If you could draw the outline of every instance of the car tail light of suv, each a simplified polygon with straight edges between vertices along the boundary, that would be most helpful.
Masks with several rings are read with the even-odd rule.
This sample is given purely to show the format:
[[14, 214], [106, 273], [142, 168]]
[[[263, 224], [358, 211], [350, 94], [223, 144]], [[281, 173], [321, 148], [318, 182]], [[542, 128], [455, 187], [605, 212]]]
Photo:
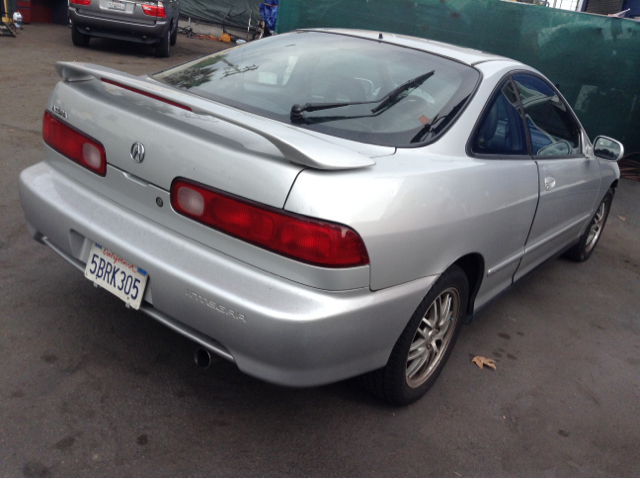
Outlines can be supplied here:
[[80, 5], [81, 6], [85, 6], [90, 5], [91, 1], [92, 0], [70, 0], [70, 4]]
[[177, 178], [171, 186], [171, 204], [175, 211], [217, 230], [287, 257], [314, 265], [332, 268], [343, 268], [370, 264], [366, 248], [360, 236], [356, 232], [345, 226], [296, 215], [217, 192], [210, 188]]
[[44, 142], [52, 148], [66, 157], [93, 172], [101, 176], [106, 176], [106, 153], [103, 145], [95, 140], [90, 138], [79, 131], [54, 117], [46, 110], [43, 117], [43, 127], [42, 132]]
[[140, 5], [144, 13], [149, 16], [164, 18], [166, 17], [165, 9], [162, 2], [159, 1], [156, 6], [156, 4]]

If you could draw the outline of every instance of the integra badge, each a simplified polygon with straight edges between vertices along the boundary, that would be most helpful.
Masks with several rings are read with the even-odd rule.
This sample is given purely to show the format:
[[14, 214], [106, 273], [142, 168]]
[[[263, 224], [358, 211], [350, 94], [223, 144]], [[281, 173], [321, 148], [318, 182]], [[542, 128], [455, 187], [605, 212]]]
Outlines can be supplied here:
[[58, 107], [54, 105], [52, 108], [52, 111], [62, 117], [66, 119], [67, 119], [67, 114], [65, 111]]

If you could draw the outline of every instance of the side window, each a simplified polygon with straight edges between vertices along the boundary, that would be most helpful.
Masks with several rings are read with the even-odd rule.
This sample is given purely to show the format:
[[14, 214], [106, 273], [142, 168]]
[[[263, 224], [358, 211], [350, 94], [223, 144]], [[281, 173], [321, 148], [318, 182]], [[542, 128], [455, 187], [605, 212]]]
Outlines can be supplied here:
[[524, 109], [526, 120], [530, 135], [533, 156], [557, 156], [576, 155], [581, 153], [580, 136], [580, 127], [573, 117], [568, 107], [559, 97], [550, 85], [541, 79], [528, 74], [518, 74], [513, 77], [518, 89]]
[[472, 152], [482, 154], [507, 155], [528, 155], [524, 126], [518, 108], [518, 99], [512, 82], [510, 81], [503, 86], [498, 95], [492, 98], [493, 103], [486, 112], [476, 133], [472, 145]]

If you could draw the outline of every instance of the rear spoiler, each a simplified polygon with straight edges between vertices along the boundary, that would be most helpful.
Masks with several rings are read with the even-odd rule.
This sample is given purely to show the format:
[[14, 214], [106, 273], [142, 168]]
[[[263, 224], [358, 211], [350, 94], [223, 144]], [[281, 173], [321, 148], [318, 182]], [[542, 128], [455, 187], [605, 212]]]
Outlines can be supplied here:
[[65, 80], [70, 82], [91, 80], [96, 79], [116, 83], [139, 91], [170, 103], [186, 107], [196, 114], [210, 116], [250, 131], [264, 138], [274, 145], [286, 159], [293, 163], [320, 170], [341, 170], [362, 168], [375, 165], [375, 161], [365, 155], [309, 134], [297, 128], [255, 115], [225, 107], [221, 107], [210, 101], [167, 86], [109, 68], [87, 63], [67, 62], [56, 62], [55, 67], [58, 74]]

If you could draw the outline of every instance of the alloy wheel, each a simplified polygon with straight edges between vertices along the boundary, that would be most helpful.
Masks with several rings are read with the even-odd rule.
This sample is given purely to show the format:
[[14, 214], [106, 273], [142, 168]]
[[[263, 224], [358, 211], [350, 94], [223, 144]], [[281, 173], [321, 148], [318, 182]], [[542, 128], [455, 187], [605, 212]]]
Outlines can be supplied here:
[[599, 207], [597, 212], [590, 227], [589, 232], [585, 245], [585, 252], [589, 253], [595, 246], [603, 229], [606, 217], [608, 202], [604, 200]]
[[446, 351], [453, 335], [456, 323], [459, 319], [460, 305], [460, 296], [458, 290], [454, 288], [447, 288], [430, 305], [418, 326], [410, 347], [406, 362], [406, 382], [412, 388], [416, 388], [425, 382], [440, 362]]

